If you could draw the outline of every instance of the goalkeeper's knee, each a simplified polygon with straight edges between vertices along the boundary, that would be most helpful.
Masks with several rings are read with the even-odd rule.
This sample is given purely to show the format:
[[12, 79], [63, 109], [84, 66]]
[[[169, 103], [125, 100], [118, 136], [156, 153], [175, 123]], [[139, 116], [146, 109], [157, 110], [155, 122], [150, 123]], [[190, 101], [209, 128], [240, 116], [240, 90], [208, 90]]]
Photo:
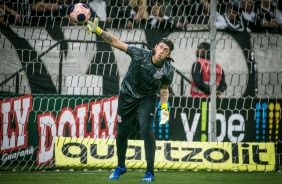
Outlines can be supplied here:
[[130, 135], [131, 131], [131, 128], [126, 126], [118, 125], [117, 132], [117, 136], [118, 136], [122, 138], [126, 138]]

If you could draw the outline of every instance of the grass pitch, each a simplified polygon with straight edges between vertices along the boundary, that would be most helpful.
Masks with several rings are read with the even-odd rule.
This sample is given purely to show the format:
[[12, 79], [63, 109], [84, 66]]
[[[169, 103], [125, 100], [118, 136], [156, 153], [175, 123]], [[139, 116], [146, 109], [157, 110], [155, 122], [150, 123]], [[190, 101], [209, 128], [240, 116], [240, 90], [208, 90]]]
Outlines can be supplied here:
[[[140, 179], [144, 176], [145, 172], [143, 171], [129, 171], [125, 174], [120, 177], [119, 180], [113, 181], [108, 180], [108, 176], [112, 173], [108, 171], [100, 171], [102, 172], [94, 171], [12, 171], [1, 171], [0, 173], [1, 183], [6, 184], [76, 184], [80, 183], [85, 184], [141, 184]], [[245, 183], [250, 184], [282, 184], [282, 172], [228, 172], [210, 171], [212, 172], [204, 171], [156, 171], [155, 174], [155, 184], [208, 184], [212, 183], [217, 184], [241, 184]]]

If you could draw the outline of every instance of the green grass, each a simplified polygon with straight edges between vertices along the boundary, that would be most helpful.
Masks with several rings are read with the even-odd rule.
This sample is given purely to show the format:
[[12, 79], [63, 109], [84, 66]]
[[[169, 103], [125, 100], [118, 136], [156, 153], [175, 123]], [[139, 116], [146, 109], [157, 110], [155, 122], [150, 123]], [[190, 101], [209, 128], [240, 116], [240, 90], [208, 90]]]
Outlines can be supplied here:
[[[137, 184], [141, 184], [140, 179], [145, 175], [144, 171], [129, 171], [125, 174], [120, 177], [118, 181], [109, 181], [108, 178], [111, 172], [105, 171], [100, 172], [96, 171], [0, 171], [0, 183], [3, 184], [72, 184]], [[155, 184], [203, 184], [208, 183], [220, 184], [218, 183], [227, 184], [282, 184], [282, 172], [238, 172], [200, 171], [197, 172], [193, 171], [156, 171], [155, 174]]]

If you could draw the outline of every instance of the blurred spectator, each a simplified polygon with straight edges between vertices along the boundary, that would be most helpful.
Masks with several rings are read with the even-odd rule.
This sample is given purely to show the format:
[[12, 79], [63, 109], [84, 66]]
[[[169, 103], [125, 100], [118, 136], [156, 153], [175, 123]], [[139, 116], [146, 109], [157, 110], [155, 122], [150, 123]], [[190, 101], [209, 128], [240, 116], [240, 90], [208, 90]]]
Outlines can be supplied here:
[[[130, 18], [131, 6], [129, 6], [129, 0], [119, 0], [115, 1], [111, 0], [108, 0], [107, 3], [107, 8], [106, 6], [107, 14], [107, 22], [120, 23], [127, 23], [128, 18]], [[127, 27], [131, 27], [132, 26], [132, 22], [131, 21]]]
[[60, 10], [60, 16], [64, 18], [64, 19], [68, 21], [68, 23], [73, 24], [73, 22], [71, 18], [70, 17], [70, 11], [72, 7], [73, 3], [72, 5], [72, 0], [60, 0], [58, 1]]
[[217, 3], [218, 1], [217, 6], [217, 12], [222, 15], [225, 13], [226, 13], [227, 9], [227, 6], [229, 2], [229, 0], [218, 0]]
[[171, 28], [172, 23], [170, 22], [170, 18], [164, 14], [164, 6], [160, 3], [156, 3], [152, 8], [151, 13], [148, 18], [148, 22], [151, 26], [151, 28], [155, 28], [162, 29]]
[[[91, 15], [92, 19], [94, 17], [98, 17], [99, 19], [99, 21], [106, 21], [107, 15], [107, 9], [106, 11], [107, 5], [105, 4], [107, 4], [106, 0], [90, 0], [88, 5], [89, 5], [91, 11]], [[87, 4], [88, 0], [83, 0], [86, 1], [81, 3]], [[114, 0], [113, 2], [115, 2]]]
[[147, 0], [130, 0], [130, 6], [132, 7], [131, 12], [131, 20], [130, 18], [127, 25], [129, 29], [133, 27], [133, 23], [140, 23], [142, 19], [147, 19], [149, 14], [148, 15], [147, 6]]
[[193, 16], [191, 21], [189, 22], [192, 24], [208, 24], [209, 20], [209, 16], [210, 8], [209, 0], [198, 0], [196, 1], [195, 12], [196, 12], [195, 16]]
[[[216, 16], [215, 25], [214, 23], [215, 28], [219, 30], [223, 30], [227, 28], [227, 23], [224, 18], [223, 15], [219, 14], [221, 13], [216, 12]], [[210, 24], [209, 27], [210, 29]]]
[[264, 28], [269, 28], [273, 30], [276, 28], [277, 24], [275, 12], [275, 8], [272, 4], [272, 0], [261, 0], [263, 1], [258, 1], [256, 8], [256, 11], [255, 9], [258, 19], [258, 21], [261, 27]]
[[228, 30], [242, 32], [245, 30], [242, 16], [239, 12], [239, 5], [236, 3], [229, 3], [228, 6], [227, 11], [223, 16], [224, 20], [222, 20], [222, 18], [220, 14], [219, 13], [217, 14], [216, 23], [215, 25], [217, 29], [225, 29], [227, 28]]
[[31, 5], [31, 11], [33, 11], [37, 16], [39, 12], [39, 14], [44, 16], [45, 14], [45, 12], [57, 12], [59, 9], [59, 5], [56, 0], [48, 0], [50, 1], [44, 0], [36, 0], [38, 1], [33, 1], [33, 3]]
[[198, 1], [196, 8], [196, 14], [199, 15], [209, 15], [210, 9], [210, 4], [209, 0], [198, 0], [197, 3]]
[[1, 14], [2, 23], [7, 23], [7, 21], [10, 23], [21, 24], [22, 22], [22, 16], [18, 13], [19, 12], [15, 10], [17, 6], [17, 2], [12, 1], [8, 3], [6, 3], [0, 2], [0, 9], [2, 9]]
[[241, 4], [242, 6], [239, 11], [242, 16], [244, 25], [250, 34], [256, 24], [256, 13], [254, 11], [254, 1], [252, 0], [243, 0]]
[[[165, 11], [166, 16], [171, 17], [173, 22], [173, 27], [181, 29], [185, 29], [185, 28], [189, 23], [189, 22], [187, 18], [186, 9], [189, 13], [191, 9], [192, 10], [190, 2], [190, 0], [171, 0], [170, 4], [167, 4], [166, 7], [166, 13]], [[195, 12], [191, 13], [191, 17], [195, 14], [193, 13]]]
[[[197, 60], [193, 63], [191, 72], [192, 76], [191, 87], [191, 96], [196, 97], [209, 97], [211, 93], [210, 86], [210, 44], [206, 42], [201, 42], [197, 47], [196, 54]], [[224, 71], [220, 64], [216, 63], [216, 94], [218, 98], [226, 89], [227, 87]]]
[[274, 7], [276, 7], [275, 12], [276, 16], [277, 26], [278, 29], [282, 29], [282, 1], [280, 0], [273, 0], [272, 4], [273, 4]]
[[[164, 12], [165, 10], [165, 5], [164, 1], [167, 1], [165, 0], [147, 0], [147, 9], [148, 15], [150, 15], [152, 10], [152, 7], [155, 6], [156, 3], [160, 3], [160, 5], [164, 5]], [[168, 1], [170, 0], [166, 0]]]
[[197, 4], [197, 0], [184, 0], [185, 9], [185, 13], [188, 17], [189, 22], [193, 16], [196, 15]]
[[64, 17], [70, 14], [70, 9], [72, 1], [70, 0], [58, 0], [60, 15], [62, 17]]
[[55, 0], [31, 0], [29, 1], [30, 7], [30, 23], [33, 24], [46, 24], [47, 21], [53, 21], [54, 17], [58, 16], [59, 10], [59, 5], [57, 1]]

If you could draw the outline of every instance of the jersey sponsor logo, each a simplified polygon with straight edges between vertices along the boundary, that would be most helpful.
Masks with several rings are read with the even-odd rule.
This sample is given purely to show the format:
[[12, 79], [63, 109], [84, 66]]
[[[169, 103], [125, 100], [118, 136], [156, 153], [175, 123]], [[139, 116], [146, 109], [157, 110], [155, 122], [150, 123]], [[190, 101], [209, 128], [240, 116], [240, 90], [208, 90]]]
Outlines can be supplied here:
[[118, 120], [117, 118], [118, 123], [122, 123], [122, 118], [119, 114], [118, 116]]

